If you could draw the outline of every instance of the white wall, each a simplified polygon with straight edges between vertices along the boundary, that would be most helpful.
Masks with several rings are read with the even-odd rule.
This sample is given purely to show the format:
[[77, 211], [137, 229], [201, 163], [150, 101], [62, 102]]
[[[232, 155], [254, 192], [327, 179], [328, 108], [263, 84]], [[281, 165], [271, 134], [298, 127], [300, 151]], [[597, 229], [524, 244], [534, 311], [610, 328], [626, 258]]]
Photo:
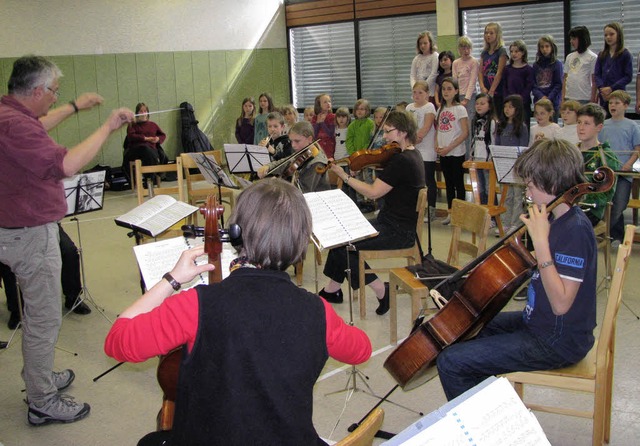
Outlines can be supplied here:
[[67, 55], [173, 51], [228, 50], [262, 48], [286, 48], [286, 31], [283, 0], [139, 0], [129, 1], [107, 0], [1, 0], [0, 5], [0, 56], [5, 57], [14, 57], [32, 53], [42, 55]]

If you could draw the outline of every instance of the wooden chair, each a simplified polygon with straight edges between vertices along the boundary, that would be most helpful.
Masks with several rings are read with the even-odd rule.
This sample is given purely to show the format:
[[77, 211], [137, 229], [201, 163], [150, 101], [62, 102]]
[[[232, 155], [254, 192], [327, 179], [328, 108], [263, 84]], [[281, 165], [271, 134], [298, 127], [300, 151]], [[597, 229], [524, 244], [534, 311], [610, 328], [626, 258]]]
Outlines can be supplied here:
[[[395, 258], [406, 258], [408, 265], [412, 265], [421, 262], [419, 240], [416, 238], [413, 246], [409, 248], [386, 250], [365, 250], [359, 251], [359, 260], [358, 264], [359, 272], [359, 287], [360, 309], [360, 315], [361, 319], [366, 318], [365, 280], [365, 273], [389, 272], [390, 268], [377, 268], [365, 269], [365, 262], [369, 260]], [[418, 214], [416, 228], [416, 235], [421, 235], [425, 210], [427, 202], [427, 188], [422, 188], [419, 193], [416, 208]]]
[[[177, 194], [181, 202], [185, 200], [183, 185], [182, 165], [179, 156], [175, 164], [168, 164], [148, 166], [142, 166], [141, 160], [135, 160], [135, 180], [138, 202], [139, 205], [144, 202], [144, 197], [165, 194]], [[156, 188], [153, 181], [148, 181], [148, 187], [146, 190], [143, 185], [143, 178], [144, 174], [160, 174], [168, 172], [176, 172], [177, 176], [177, 186], [163, 187], [159, 181]]]
[[[199, 173], [192, 173], [190, 169], [197, 169], [197, 165], [191, 156], [186, 153], [182, 153], [180, 157], [182, 161], [183, 173], [186, 180], [186, 199], [189, 204], [196, 205], [204, 203], [209, 195], [213, 195], [218, 196], [218, 187], [207, 183], [203, 175]], [[235, 204], [235, 199], [233, 190], [226, 187], [221, 187], [222, 201], [228, 203], [231, 209]], [[206, 155], [212, 155], [220, 166], [222, 166], [223, 156], [221, 149], [211, 151], [201, 152]], [[197, 219], [197, 213], [195, 218]]]
[[594, 231], [598, 243], [597, 247], [603, 249], [604, 256], [605, 274], [601, 283], [606, 287], [607, 289], [611, 280], [612, 273], [611, 256], [611, 239], [610, 235], [611, 223], [611, 211], [612, 203], [608, 202], [605, 209], [604, 218], [594, 227]]
[[[451, 222], [452, 233], [447, 263], [460, 268], [459, 254], [462, 253], [474, 258], [485, 251], [490, 227], [490, 218], [488, 209], [483, 206], [454, 198], [452, 205]], [[390, 342], [394, 345], [397, 341], [397, 291], [403, 291], [411, 295], [411, 319], [409, 323], [411, 325], [425, 306], [422, 301], [428, 297], [429, 289], [424, 283], [415, 278], [413, 274], [405, 268], [392, 268], [389, 273], [390, 299]], [[468, 232], [470, 236], [470, 241], [462, 239], [463, 231]]]
[[[457, 199], [454, 199], [452, 203], [451, 220], [452, 233], [449, 252], [447, 259], [447, 263], [460, 268], [459, 254], [462, 253], [474, 258], [485, 251], [490, 227], [491, 218], [487, 207], [477, 204]], [[463, 231], [469, 232], [471, 236], [471, 241], [462, 239]]]
[[[478, 161], [468, 160], [463, 163], [463, 167], [468, 169], [469, 171], [473, 197], [475, 203], [481, 204], [480, 193], [480, 187], [478, 173], [479, 169], [485, 170], [489, 175], [488, 204], [481, 205], [488, 208], [490, 216], [495, 219], [499, 231], [500, 237], [504, 236], [504, 229], [501, 220], [501, 216], [506, 210], [504, 203], [508, 189], [508, 184], [499, 185], [493, 163], [489, 161]], [[497, 196], [500, 195], [499, 202]]]
[[376, 433], [379, 431], [384, 419], [384, 411], [379, 407], [372, 411], [358, 427], [344, 438], [336, 443], [335, 446], [371, 446]]
[[624, 241], [619, 247], [604, 317], [596, 342], [591, 350], [583, 360], [574, 365], [560, 369], [544, 371], [510, 373], [505, 375], [514, 385], [515, 389], [524, 402], [524, 384], [549, 387], [565, 390], [587, 392], [593, 394], [593, 407], [589, 410], [583, 410], [535, 404], [525, 404], [532, 410], [593, 419], [592, 446], [609, 443], [610, 435], [613, 375], [617, 315], [621, 303], [623, 286], [632, 248], [635, 226], [626, 225]]

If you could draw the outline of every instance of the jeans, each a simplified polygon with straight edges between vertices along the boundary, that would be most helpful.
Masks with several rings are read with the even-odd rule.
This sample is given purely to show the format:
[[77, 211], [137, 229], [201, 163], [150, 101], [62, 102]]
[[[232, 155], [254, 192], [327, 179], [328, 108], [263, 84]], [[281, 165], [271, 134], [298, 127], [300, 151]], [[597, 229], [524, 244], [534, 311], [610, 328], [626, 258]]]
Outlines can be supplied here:
[[632, 187], [632, 181], [628, 181], [623, 177], [619, 175], [615, 192], [612, 199], [611, 218], [611, 226], [610, 235], [613, 241], [614, 240], [622, 241], [624, 234], [624, 219], [623, 212], [626, 208], [628, 204]]
[[453, 399], [481, 382], [489, 376], [518, 371], [547, 370], [567, 366], [570, 362], [563, 358], [535, 335], [528, 330], [522, 319], [522, 312], [505, 312], [497, 315], [474, 339], [454, 344], [444, 349], [437, 358], [437, 366], [441, 383], [448, 401]]

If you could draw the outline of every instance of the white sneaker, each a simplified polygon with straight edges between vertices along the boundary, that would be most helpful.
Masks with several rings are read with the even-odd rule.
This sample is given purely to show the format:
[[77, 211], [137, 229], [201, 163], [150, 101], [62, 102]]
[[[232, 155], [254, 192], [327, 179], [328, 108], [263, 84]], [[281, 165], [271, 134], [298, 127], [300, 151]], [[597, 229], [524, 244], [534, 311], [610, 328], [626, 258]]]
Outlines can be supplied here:
[[494, 231], [493, 232], [495, 236], [496, 237], [500, 237], [500, 232], [498, 227], [495, 227]]
[[449, 214], [441, 223], [443, 224], [441, 225], [449, 225], [451, 221], [451, 218]]
[[613, 240], [611, 243], [611, 248], [614, 249], [618, 249], [621, 243], [619, 240]]

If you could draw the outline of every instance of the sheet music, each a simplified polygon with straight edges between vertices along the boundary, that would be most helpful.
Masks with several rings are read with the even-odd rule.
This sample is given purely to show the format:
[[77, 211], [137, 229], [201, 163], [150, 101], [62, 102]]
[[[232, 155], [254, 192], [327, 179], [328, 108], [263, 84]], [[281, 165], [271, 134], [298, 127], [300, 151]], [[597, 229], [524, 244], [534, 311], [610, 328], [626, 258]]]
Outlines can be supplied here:
[[498, 378], [487, 386], [469, 397], [447, 412], [446, 416], [402, 444], [415, 446], [420, 445], [446, 445], [507, 446], [551, 446], [535, 416], [526, 408], [509, 382], [506, 378]]
[[528, 149], [528, 147], [512, 146], [507, 146], [489, 145], [490, 148], [498, 182], [511, 184], [515, 183], [519, 184], [523, 181], [516, 177], [513, 168], [516, 160], [522, 152]]
[[[194, 239], [189, 239], [182, 237], [176, 237], [170, 239], [134, 246], [134, 251], [147, 291], [161, 280], [163, 275], [174, 267], [183, 251], [204, 244], [204, 237], [198, 237]], [[231, 246], [224, 244], [221, 256], [222, 276], [224, 280], [230, 273], [229, 268], [230, 263], [237, 255]], [[201, 274], [188, 283], [183, 284], [182, 289], [188, 289], [200, 284], [208, 284], [208, 274]], [[207, 256], [203, 255], [197, 259], [196, 264], [201, 265], [206, 264], [208, 260]]]
[[176, 200], [172, 197], [167, 195], [158, 195], [116, 219], [116, 223], [122, 225], [136, 229], [140, 229], [154, 236], [164, 231], [180, 220], [187, 217], [198, 210], [198, 207]]
[[106, 171], [97, 171], [79, 174], [63, 179], [63, 183], [67, 205], [67, 211], [66, 216], [79, 214], [102, 209], [104, 197], [104, 187]]
[[343, 192], [339, 188], [327, 191], [306, 193], [304, 196], [312, 214], [313, 234], [320, 249], [329, 248], [378, 235], [375, 229], [364, 216], [353, 201]]

